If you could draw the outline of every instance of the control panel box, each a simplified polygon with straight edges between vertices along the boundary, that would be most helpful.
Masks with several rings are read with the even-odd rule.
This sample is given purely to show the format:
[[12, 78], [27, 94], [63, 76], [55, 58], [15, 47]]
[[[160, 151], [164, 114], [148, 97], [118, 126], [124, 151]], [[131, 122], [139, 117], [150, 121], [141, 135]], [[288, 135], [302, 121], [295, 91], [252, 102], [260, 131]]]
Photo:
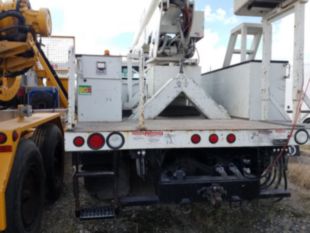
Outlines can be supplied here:
[[78, 118], [79, 122], [118, 122], [122, 120], [122, 59], [118, 56], [108, 56], [82, 55], [78, 57], [78, 70], [79, 70], [77, 86], [78, 104]]
[[194, 13], [193, 22], [190, 33], [190, 37], [193, 38], [202, 39], [204, 36], [204, 12], [202, 11], [195, 11]]

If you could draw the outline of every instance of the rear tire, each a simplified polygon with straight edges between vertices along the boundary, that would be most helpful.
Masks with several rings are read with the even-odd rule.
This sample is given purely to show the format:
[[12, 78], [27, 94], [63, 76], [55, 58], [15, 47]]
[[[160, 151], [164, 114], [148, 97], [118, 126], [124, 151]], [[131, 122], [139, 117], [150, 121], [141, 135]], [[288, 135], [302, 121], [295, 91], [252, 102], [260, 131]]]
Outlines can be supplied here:
[[36, 129], [33, 135], [33, 140], [38, 147], [42, 155], [44, 167], [46, 172], [46, 197], [49, 202], [55, 202], [60, 196], [62, 192], [63, 187], [64, 171], [64, 143], [63, 136], [59, 128], [54, 124], [46, 124]]
[[6, 233], [37, 233], [41, 232], [40, 230], [44, 204], [44, 176], [45, 176], [42, 158], [38, 149], [34, 143], [30, 140], [21, 140], [18, 147], [14, 163], [6, 193], [7, 228]]

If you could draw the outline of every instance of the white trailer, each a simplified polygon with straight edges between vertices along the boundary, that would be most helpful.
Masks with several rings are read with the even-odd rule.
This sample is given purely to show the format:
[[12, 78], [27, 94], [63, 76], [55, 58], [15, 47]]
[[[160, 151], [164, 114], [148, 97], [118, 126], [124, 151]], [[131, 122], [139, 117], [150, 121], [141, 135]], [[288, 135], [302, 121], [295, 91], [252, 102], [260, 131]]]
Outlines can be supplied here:
[[[271, 21], [293, 9], [297, 11], [299, 25], [306, 1], [235, 1], [236, 13], [244, 15], [259, 15], [263, 17], [263, 26], [244, 24], [241, 30], [234, 30], [233, 37], [241, 33], [244, 41], [241, 49], [234, 49], [234, 37], [229, 46], [223, 69], [201, 75], [199, 66], [194, 58], [195, 43], [203, 37], [203, 18], [201, 12], [194, 11], [194, 1], [153, 0], [143, 20], [132, 50], [128, 56], [127, 79], [122, 79], [122, 72], [123, 65], [120, 57], [81, 55], [77, 57], [77, 80], [71, 75], [69, 96], [71, 116], [75, 114], [79, 117], [71, 121], [65, 136], [65, 150], [73, 154], [73, 164], [75, 168], [74, 183], [74, 191], [76, 202], [76, 215], [82, 219], [114, 218], [115, 210], [123, 206], [165, 203], [174, 203], [187, 204], [193, 202], [208, 201], [217, 206], [222, 200], [238, 202], [260, 198], [279, 198], [288, 197], [286, 172], [287, 152], [290, 146], [308, 144], [310, 129], [303, 125], [296, 125], [296, 118], [293, 123], [285, 113], [285, 80], [287, 76], [287, 62], [271, 61]], [[84, 178], [85, 187], [90, 192], [112, 203], [98, 207], [84, 208], [80, 202], [79, 179]], [[295, 42], [296, 52], [294, 79], [298, 84], [303, 77], [299, 63], [303, 61], [303, 42], [301, 38], [304, 34], [302, 24], [296, 30], [301, 33]], [[264, 44], [264, 52], [263, 61], [256, 61], [254, 55], [262, 37]], [[241, 57], [241, 64], [229, 65], [231, 53], [239, 53]], [[139, 64], [139, 90], [137, 90], [137, 80], [133, 79], [132, 64]], [[253, 45], [250, 50], [246, 43], [248, 33], [257, 35]], [[303, 96], [298, 92], [296, 106], [300, 105]], [[76, 82], [78, 90], [77, 102], [74, 95]], [[295, 85], [294, 92], [303, 88]], [[298, 109], [294, 114], [298, 116]]]

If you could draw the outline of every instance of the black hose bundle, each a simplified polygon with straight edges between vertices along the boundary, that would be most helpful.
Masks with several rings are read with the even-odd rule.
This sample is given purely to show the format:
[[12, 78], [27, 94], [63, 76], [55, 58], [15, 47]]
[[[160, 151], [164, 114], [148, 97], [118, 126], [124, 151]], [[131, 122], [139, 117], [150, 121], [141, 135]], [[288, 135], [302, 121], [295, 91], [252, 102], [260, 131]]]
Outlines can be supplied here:
[[[287, 174], [286, 175], [287, 170], [287, 161], [284, 155], [278, 160], [276, 162], [272, 167], [272, 168], [264, 172], [264, 173], [261, 177], [261, 188], [262, 190], [271, 189], [279, 189], [281, 184], [286, 191], [288, 187]], [[274, 159], [273, 157], [269, 158], [271, 159], [270, 163], [273, 163]]]
[[24, 17], [23, 16], [20, 12], [13, 10], [8, 10], [10, 11], [1, 12], [0, 15], [0, 20], [2, 20], [9, 17], [16, 18], [17, 20], [17, 24], [4, 28], [3, 27], [0, 31], [0, 33], [6, 32], [6, 35], [2, 35], [0, 36], [0, 40], [19, 41], [25, 41], [27, 37], [27, 33], [29, 32], [29, 27], [26, 26]]

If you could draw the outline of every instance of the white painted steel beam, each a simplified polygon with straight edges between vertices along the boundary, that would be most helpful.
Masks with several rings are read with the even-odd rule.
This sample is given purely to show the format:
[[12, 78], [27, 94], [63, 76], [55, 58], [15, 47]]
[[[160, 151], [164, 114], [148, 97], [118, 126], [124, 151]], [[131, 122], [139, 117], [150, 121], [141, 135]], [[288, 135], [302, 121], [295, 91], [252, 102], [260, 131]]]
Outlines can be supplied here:
[[68, 95], [68, 129], [72, 129], [74, 126], [76, 120], [75, 117], [76, 93], [75, 91], [76, 85], [76, 65], [75, 60], [76, 62], [75, 55], [75, 49], [73, 46], [69, 51], [69, 76]]
[[296, 110], [301, 97], [302, 97], [303, 93], [304, 77], [304, 58], [305, 36], [305, 4], [299, 2], [295, 4], [295, 14], [294, 37], [294, 41], [295, 39], [294, 48], [293, 73], [293, 103], [294, 117], [297, 113]]
[[[305, 6], [308, 0], [287, 0], [279, 7], [275, 9], [270, 12], [263, 18], [264, 26], [264, 36], [269, 38], [264, 38], [264, 42], [263, 63], [265, 74], [262, 81], [262, 107], [266, 106], [266, 98], [268, 94], [264, 91], [268, 85], [267, 83], [270, 77], [268, 77], [268, 70], [267, 65], [271, 59], [271, 40], [272, 31], [269, 27], [272, 23], [281, 19], [288, 15], [293, 13], [295, 18], [294, 33], [294, 49], [293, 72], [293, 87], [292, 91], [293, 101], [293, 115], [296, 116], [296, 114], [298, 103], [303, 94], [304, 76], [304, 57], [305, 35]], [[263, 111], [262, 119], [264, 119], [267, 113]]]
[[[240, 62], [243, 62], [255, 59], [259, 46], [262, 36], [263, 28], [261, 24], [245, 23], [243, 23], [238, 26], [231, 31], [231, 35], [230, 37], [228, 46], [225, 57], [223, 67], [227, 67], [227, 66], [231, 65], [232, 59], [234, 54], [236, 54], [240, 55]], [[240, 37], [241, 35], [241, 47], [240, 49], [236, 49], [236, 43], [239, 35]], [[250, 35], [254, 36], [250, 49], [248, 49], [248, 36], [251, 36]]]
[[[161, 112], [167, 107], [183, 92], [187, 97], [197, 108], [203, 115], [210, 119], [230, 119], [230, 117], [226, 110], [221, 106], [216, 103], [211, 97], [207, 95], [203, 89], [190, 78], [187, 78], [184, 74], [180, 74], [175, 78], [171, 79], [150, 99], [145, 103], [144, 108], [144, 115], [145, 119], [153, 119], [160, 115]], [[132, 117], [134, 119], [139, 119], [137, 112], [135, 112]]]
[[263, 59], [262, 63], [263, 69], [263, 74], [261, 82], [261, 120], [267, 120], [269, 115], [270, 92], [270, 67], [272, 55], [272, 23], [267, 20], [263, 20]]

